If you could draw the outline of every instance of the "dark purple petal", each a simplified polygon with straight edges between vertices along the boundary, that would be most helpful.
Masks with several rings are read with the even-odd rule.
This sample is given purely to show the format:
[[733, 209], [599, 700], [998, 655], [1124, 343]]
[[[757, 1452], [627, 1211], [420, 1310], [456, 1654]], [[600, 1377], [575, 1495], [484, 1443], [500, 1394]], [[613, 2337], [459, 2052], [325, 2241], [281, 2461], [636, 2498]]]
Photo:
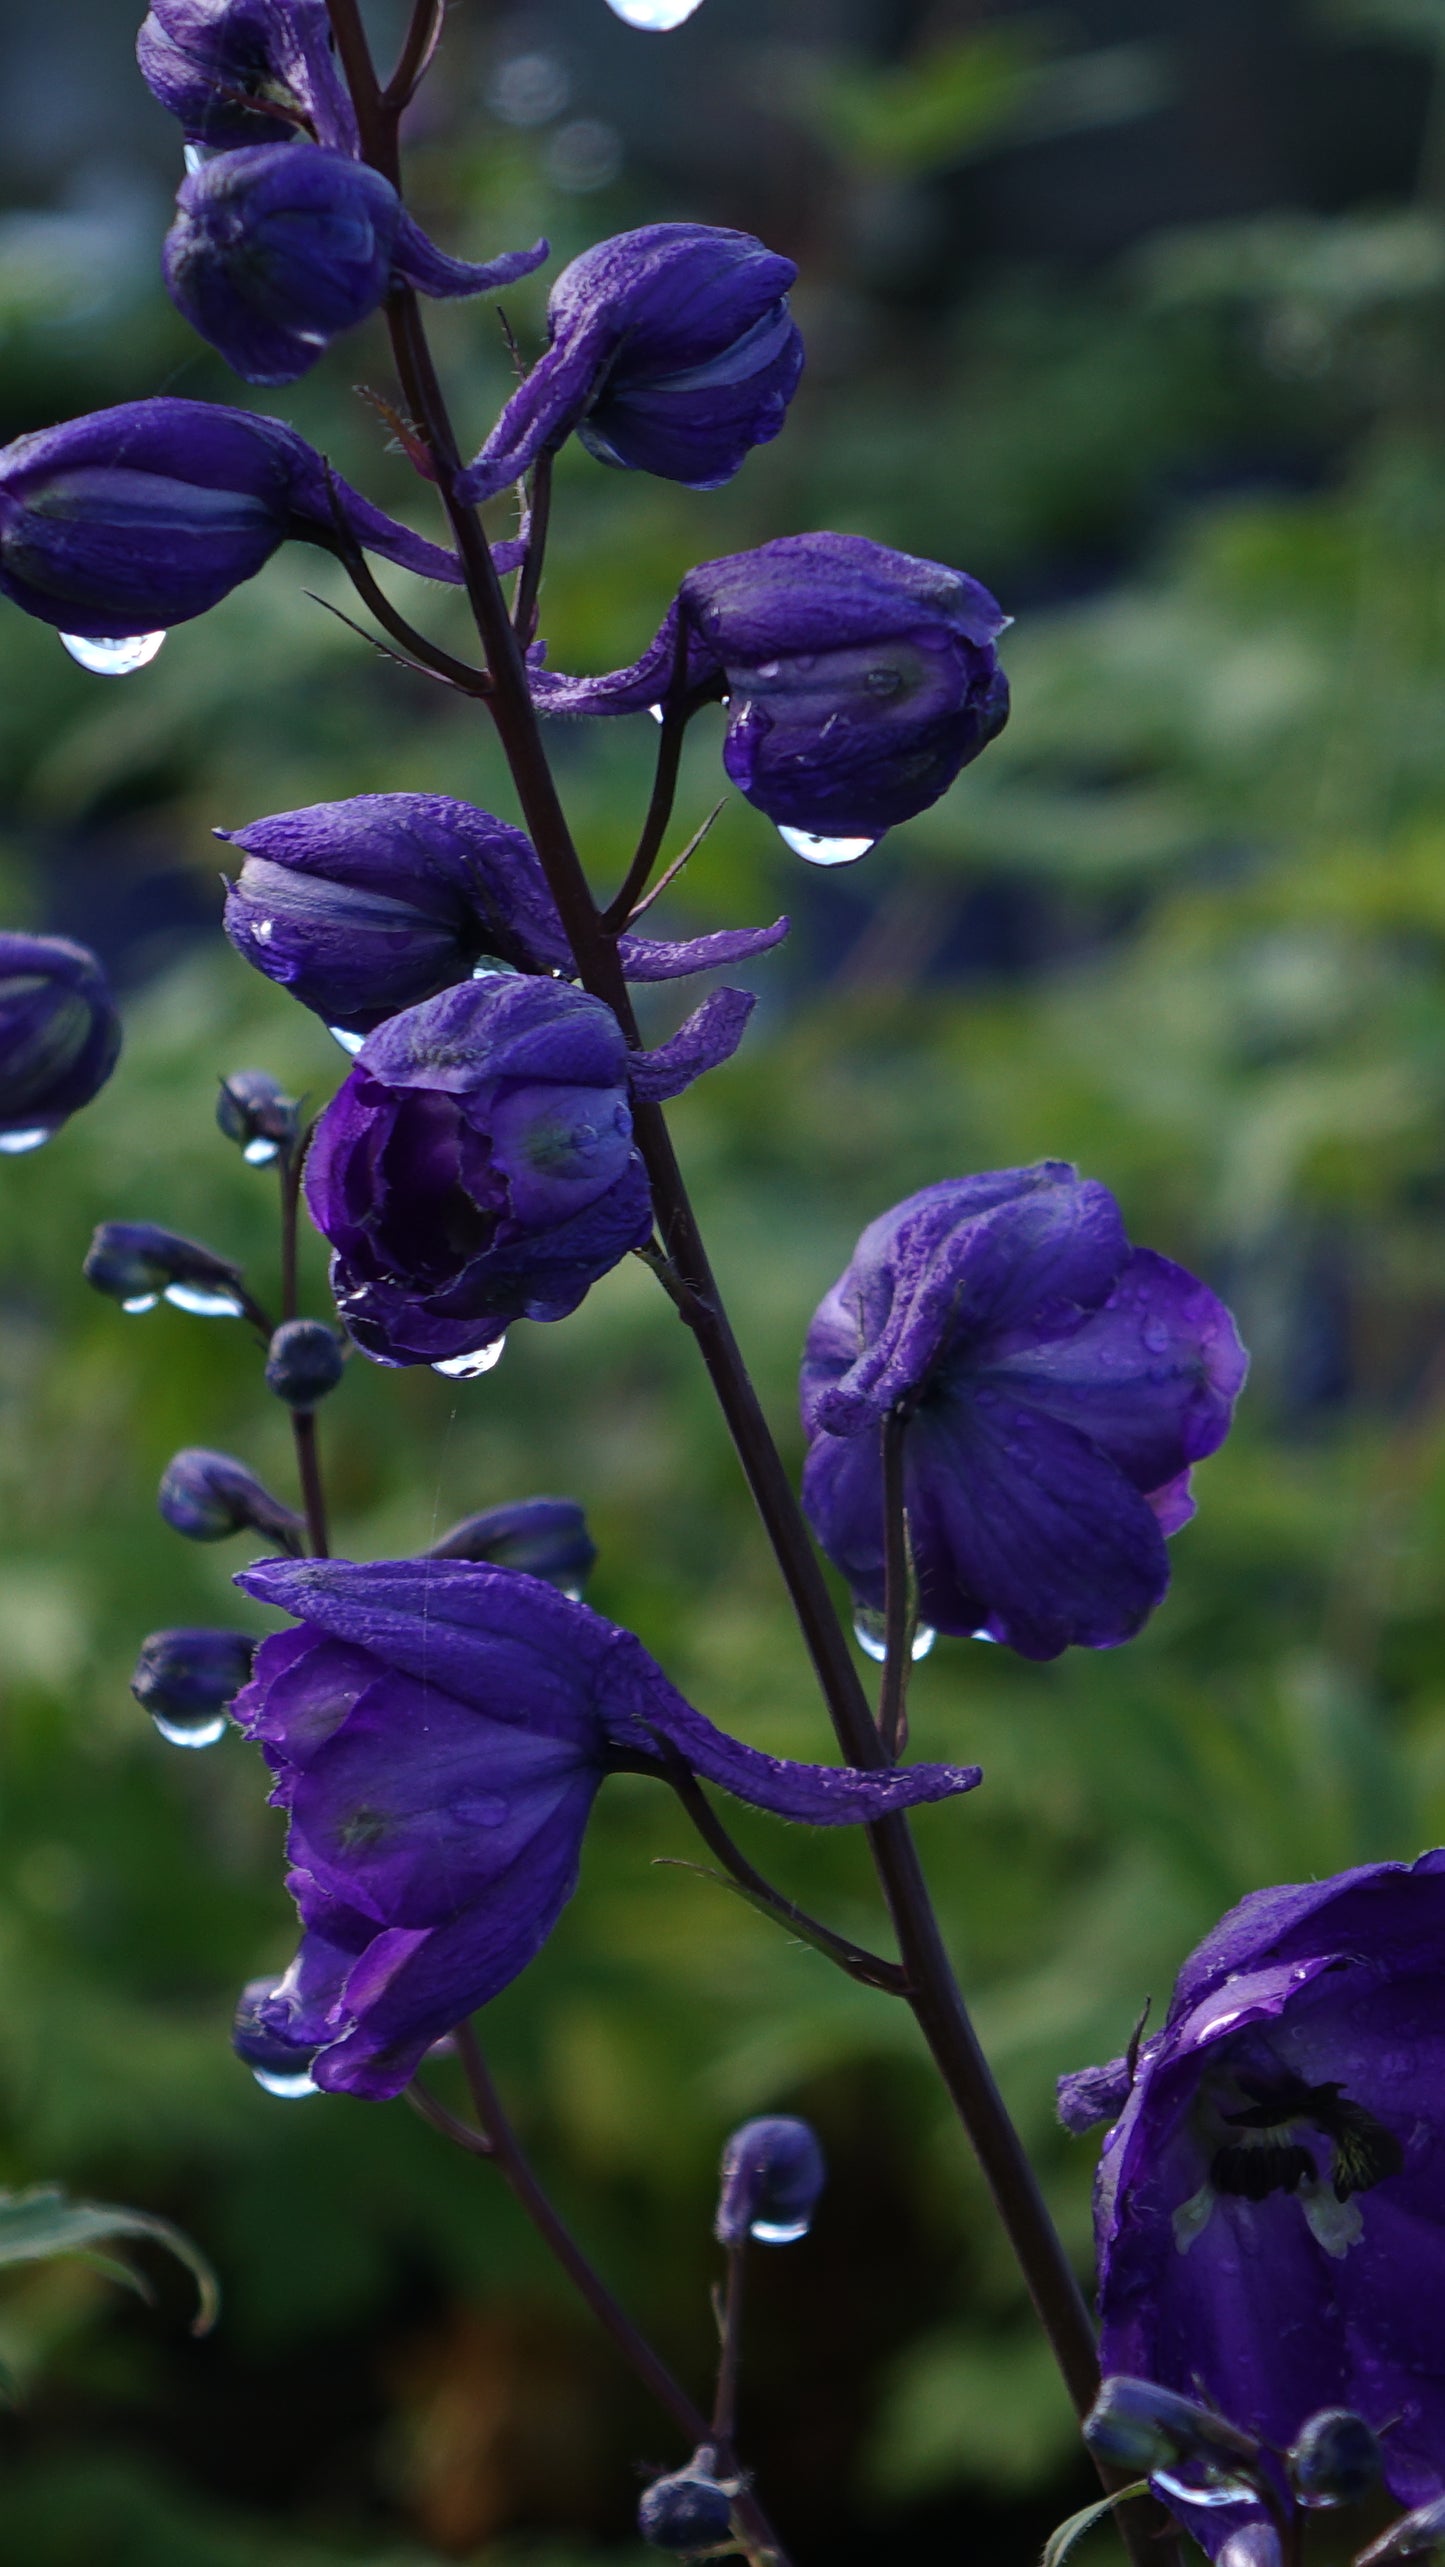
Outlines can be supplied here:
[[277, 140], [289, 130], [308, 128], [318, 142], [355, 153], [358, 143], [354, 113], [333, 52], [325, 0], [153, 0], [135, 45], [139, 67], [154, 95], [180, 121], [188, 139], [220, 150]]
[[107, 979], [94, 953], [65, 939], [0, 933], [0, 1140], [35, 1133], [48, 1135], [96, 1095], [112, 1074], [121, 1048], [121, 1025]]
[[501, 291], [534, 272], [549, 256], [549, 243], [541, 238], [528, 250], [504, 253], [487, 262], [471, 263], [451, 258], [429, 241], [409, 215], [403, 212], [394, 252], [395, 271], [431, 298], [454, 299]]
[[752, 993], [722, 988], [710, 994], [668, 1041], [649, 1052], [630, 1054], [630, 1083], [635, 1096], [659, 1103], [680, 1094], [706, 1072], [730, 1059], [740, 1044], [756, 1002]]
[[641, 983], [661, 982], [741, 962], [778, 945], [789, 932], [791, 921], [783, 916], [767, 928], [721, 930], [678, 942], [656, 942], [627, 933], [619, 939], [619, 954], [627, 979]]
[[1127, 2101], [1133, 2079], [1128, 2059], [1121, 2057], [1102, 2066], [1078, 2071], [1058, 2079], [1057, 2108], [1060, 2123], [1072, 2135], [1078, 2136], [1101, 2122], [1115, 2120]]

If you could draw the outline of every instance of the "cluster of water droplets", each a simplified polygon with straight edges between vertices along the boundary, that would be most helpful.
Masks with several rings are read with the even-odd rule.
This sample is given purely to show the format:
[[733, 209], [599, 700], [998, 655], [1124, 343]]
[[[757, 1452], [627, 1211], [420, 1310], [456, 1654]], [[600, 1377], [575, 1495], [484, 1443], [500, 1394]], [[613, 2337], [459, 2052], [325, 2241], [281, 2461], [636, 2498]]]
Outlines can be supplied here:
[[93, 637], [61, 633], [60, 639], [65, 650], [81, 667], [99, 676], [118, 677], [135, 673], [155, 660], [167, 638], [166, 629], [151, 633], [117, 638]]
[[[879, 1664], [884, 1663], [887, 1657], [885, 1616], [872, 1608], [860, 1607], [855, 1611], [854, 1632], [859, 1645], [869, 1657]], [[927, 1656], [934, 1646], [937, 1636], [936, 1629], [920, 1621], [914, 1625], [911, 1646], [911, 1658], [915, 1663]]]
[[465, 1381], [479, 1378], [493, 1370], [500, 1361], [505, 1347], [505, 1335], [484, 1347], [433, 1363], [430, 1368], [437, 1374], [445, 1378]]

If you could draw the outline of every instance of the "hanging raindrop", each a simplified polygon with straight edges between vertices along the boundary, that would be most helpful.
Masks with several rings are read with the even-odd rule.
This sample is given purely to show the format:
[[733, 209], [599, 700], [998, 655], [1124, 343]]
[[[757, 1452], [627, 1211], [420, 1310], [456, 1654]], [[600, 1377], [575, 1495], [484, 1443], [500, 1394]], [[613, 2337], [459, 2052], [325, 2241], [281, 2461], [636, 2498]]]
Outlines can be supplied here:
[[757, 2242], [774, 2245], [782, 2245], [797, 2242], [809, 2234], [810, 2217], [787, 2223], [780, 2223], [759, 2219], [751, 2222], [749, 2234]]
[[[884, 1615], [871, 1608], [859, 1606], [854, 1615], [854, 1634], [860, 1646], [871, 1659], [880, 1664], [886, 1661], [886, 1628]], [[915, 1663], [924, 1658], [933, 1648], [937, 1635], [934, 1628], [919, 1621], [914, 1628], [910, 1656]]]
[[359, 1053], [366, 1039], [364, 1035], [331, 1025], [328, 1030], [332, 1038], [344, 1052], [353, 1057]]
[[853, 863], [868, 853], [878, 842], [875, 837], [825, 837], [779, 824], [778, 834], [789, 849], [811, 864], [822, 867], [832, 867]]
[[61, 633], [60, 639], [64, 648], [80, 666], [97, 675], [118, 677], [137, 672], [154, 661], [168, 636], [165, 629], [151, 633], [113, 639]]
[[309, 2071], [282, 2073], [253, 2066], [252, 2073], [258, 2085], [268, 2094], [284, 2100], [300, 2099], [320, 2092]]
[[257, 1136], [245, 1145], [242, 1153], [244, 1162], [248, 1165], [258, 1167], [272, 1164], [279, 1155], [279, 1145], [275, 1140], [262, 1136]]
[[[172, 1305], [193, 1315], [212, 1317], [240, 1317], [244, 1306], [234, 1293], [216, 1288], [207, 1289], [193, 1283], [173, 1282], [164, 1288], [164, 1298]], [[133, 1304], [127, 1303], [122, 1306], [129, 1309]]]
[[128, 1314], [137, 1315], [145, 1313], [157, 1307], [160, 1299], [159, 1292], [142, 1292], [123, 1299], [121, 1303], [122, 1311]]
[[467, 1353], [433, 1363], [430, 1368], [437, 1374], [449, 1379], [468, 1380], [479, 1378], [494, 1369], [501, 1359], [505, 1344], [504, 1335], [486, 1346]]
[[33, 1151], [44, 1144], [51, 1136], [50, 1126], [21, 1129], [0, 1133], [0, 1154], [11, 1155], [22, 1155]]
[[162, 1739], [175, 1747], [187, 1749], [205, 1749], [217, 1743], [225, 1735], [228, 1725], [227, 1714], [223, 1711], [192, 1722], [177, 1721], [155, 1712], [150, 1714], [154, 1727]]
[[668, 32], [680, 25], [693, 15], [702, 0], [608, 0], [613, 12], [628, 25], [640, 30], [651, 32]]

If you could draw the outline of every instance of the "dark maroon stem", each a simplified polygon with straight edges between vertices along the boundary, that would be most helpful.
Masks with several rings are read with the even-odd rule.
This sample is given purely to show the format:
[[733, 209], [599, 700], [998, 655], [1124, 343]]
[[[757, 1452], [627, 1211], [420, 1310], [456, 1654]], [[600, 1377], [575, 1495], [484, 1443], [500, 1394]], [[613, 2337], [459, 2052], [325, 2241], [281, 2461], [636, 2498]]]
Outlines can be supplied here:
[[[296, 1465], [304, 1509], [309, 1556], [319, 1558], [329, 1557], [329, 1527], [314, 1411], [292, 1409], [291, 1414]], [[281, 1315], [284, 1322], [296, 1317], [298, 1312], [298, 1237], [301, 1182], [310, 1135], [309, 1129], [280, 1157], [281, 1218]]]
[[[911, 1992], [909, 2003], [975, 2151], [1075, 2408], [1085, 2414], [1098, 2391], [1097, 2351], [1088, 2309], [1023, 2145], [1001, 2098], [957, 1986], [906, 1820], [898, 1815], [873, 1822], [868, 1832]], [[428, 445], [438, 490], [453, 532], [494, 690], [489, 705], [524, 814], [586, 988], [612, 1006], [631, 1041], [636, 1027], [615, 945], [599, 917], [563, 812], [540, 736], [522, 655], [477, 513], [455, 495], [460, 456], [413, 292], [403, 284], [387, 305], [395, 359], [409, 411]], [[774, 1550], [842, 1749], [852, 1763], [875, 1771], [886, 1760], [874, 1719], [789, 1480], [725, 1314], [660, 1107], [638, 1101], [635, 1134], [647, 1166], [663, 1243], [691, 1300], [684, 1306]], [[396, 131], [382, 113], [355, 0], [327, 0], [368, 158], [396, 179]]]
[[896, 1408], [889, 1413], [882, 1428], [883, 1496], [885, 1528], [885, 1658], [877, 1722], [887, 1761], [897, 1762], [907, 1743], [907, 1695], [914, 1625], [904, 1491], [904, 1441], [907, 1417]]

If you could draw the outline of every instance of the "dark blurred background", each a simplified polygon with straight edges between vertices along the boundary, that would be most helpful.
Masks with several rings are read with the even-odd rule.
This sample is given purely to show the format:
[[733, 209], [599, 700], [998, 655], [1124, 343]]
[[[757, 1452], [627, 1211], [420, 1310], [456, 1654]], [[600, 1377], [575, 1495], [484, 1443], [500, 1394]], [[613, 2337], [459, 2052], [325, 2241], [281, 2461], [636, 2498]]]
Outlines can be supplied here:
[[[477, 257], [548, 231], [558, 263], [604, 233], [675, 215], [749, 226], [797, 259], [810, 366], [784, 437], [708, 498], [565, 459], [543, 618], [556, 665], [601, 668], [636, 653], [688, 563], [800, 527], [848, 527], [971, 569], [1011, 611], [1012, 728], [936, 809], [844, 874], [808, 872], [735, 796], [662, 917], [695, 928], [793, 913], [744, 1054], [677, 1108], [677, 1132], [761, 1388], [796, 1461], [792, 1383], [803, 1327], [865, 1220], [909, 1189], [958, 1170], [1067, 1154], [1116, 1188], [1133, 1231], [1231, 1294], [1256, 1360], [1237, 1437], [1205, 1471], [1166, 1607], [1131, 1649], [1041, 1668], [942, 1642], [915, 1680], [917, 1752], [982, 1761], [986, 1789], [919, 1828], [966, 1987], [1084, 2270], [1092, 2149], [1053, 2130], [1054, 2076], [1114, 2050], [1220, 1909], [1252, 1886], [1415, 1850], [1445, 1834], [1445, 1369], [1445, 369], [1445, 7], [1440, 0], [997, 0], [711, 0], [672, 37], [636, 34], [597, 0], [458, 1], [412, 133], [416, 209], [448, 248]], [[286, 1436], [240, 1330], [169, 1311], [129, 1320], [78, 1281], [96, 1219], [157, 1218], [273, 1271], [274, 1193], [214, 1132], [217, 1076], [264, 1063], [319, 1101], [343, 1068], [321, 1028], [247, 973], [219, 937], [216, 827], [352, 790], [431, 786], [512, 813], [509, 784], [470, 711], [374, 657], [307, 593], [345, 604], [329, 563], [297, 552], [121, 683], [86, 676], [46, 630], [0, 608], [0, 894], [6, 919], [92, 940], [125, 993], [128, 1051], [107, 1094], [38, 1158], [6, 1164], [0, 1246], [0, 2180], [54, 2179], [182, 2219], [222, 2270], [223, 2324], [199, 2347], [168, 2273], [149, 2312], [78, 2262], [15, 2271], [0, 2290], [0, 2546], [37, 2567], [416, 2567], [450, 2558], [570, 2566], [629, 2545], [639, 2469], [683, 2456], [546, 2268], [498, 2185], [396, 2106], [264, 2097], [227, 2047], [234, 1990], [290, 1952], [277, 1827], [252, 1750], [168, 1751], [127, 1692], [138, 1638], [157, 1625], [231, 1618], [238, 1546], [188, 1551], [154, 1517], [154, 1483], [177, 1444], [223, 1444], [289, 1489]], [[712, 2165], [732, 2121], [774, 2107], [814, 2118], [835, 2172], [812, 2239], [757, 2261], [742, 2432], [799, 2561], [1022, 2560], [1087, 2491], [1066, 2412], [984, 2201], [905, 2020], [709, 1886], [651, 1861], [691, 1850], [663, 1794], [620, 1780], [603, 1797], [578, 1898], [542, 1959], [492, 2010], [491, 2048], [539, 2160], [602, 2263], [699, 2390], [709, 2374]], [[554, 1489], [586, 1501], [602, 1551], [592, 1591], [714, 1719], [781, 1753], [831, 1747], [705, 1385], [647, 1275], [629, 1268], [558, 1329], [518, 1327], [499, 1372], [472, 1387], [354, 1365], [323, 1426], [343, 1548], [388, 1556], [488, 1501]], [[0, 29], [0, 438], [156, 389], [250, 399], [172, 315], [155, 281], [178, 140], [133, 73], [130, 0], [4, 0]], [[272, 408], [419, 525], [427, 502], [353, 385], [391, 388], [384, 341], [366, 330]], [[558, 768], [599, 885], [621, 872], [649, 779], [646, 722], [561, 730]], [[757, 1859], [862, 1940], [880, 1931], [861, 1848], [740, 1821]], [[438, 309], [435, 334], [460, 418], [478, 443], [509, 383], [491, 307]], [[679, 837], [721, 790], [713, 715], [689, 745]], [[545, 278], [507, 298], [523, 347], [538, 345]], [[454, 603], [414, 592], [438, 633], [460, 639]]]

